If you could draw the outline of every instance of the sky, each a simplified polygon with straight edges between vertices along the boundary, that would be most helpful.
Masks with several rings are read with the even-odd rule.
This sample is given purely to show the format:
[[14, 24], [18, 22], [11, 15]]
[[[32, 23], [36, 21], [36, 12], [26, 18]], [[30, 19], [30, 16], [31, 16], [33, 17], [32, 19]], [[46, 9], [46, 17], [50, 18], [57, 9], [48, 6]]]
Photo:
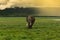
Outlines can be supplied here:
[[23, 6], [28, 7], [60, 7], [60, 0], [0, 0], [0, 9], [8, 8], [12, 6], [20, 6], [20, 7], [22, 6], [25, 7]]
[[[60, 8], [60, 0], [0, 0], [0, 10], [4, 10], [6, 8], [17, 7], [15, 6], [20, 7], [35, 7], [40, 8], [41, 12], [40, 16], [41, 15], [47, 15], [49, 16], [49, 15], [53, 16], [57, 15], [55, 16], [60, 16], [60, 10], [59, 12]], [[44, 14], [44, 13], [45, 13], [46, 14]]]

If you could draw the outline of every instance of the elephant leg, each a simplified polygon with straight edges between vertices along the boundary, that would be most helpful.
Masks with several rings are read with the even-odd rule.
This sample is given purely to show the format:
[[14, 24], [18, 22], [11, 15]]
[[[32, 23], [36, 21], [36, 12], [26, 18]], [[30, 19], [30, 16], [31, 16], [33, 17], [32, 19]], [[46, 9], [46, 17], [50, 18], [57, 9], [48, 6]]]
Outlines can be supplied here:
[[31, 29], [34, 23], [33, 21], [30, 26], [31, 26]]
[[31, 29], [32, 27], [32, 23], [29, 22], [28, 24], [28, 28]]

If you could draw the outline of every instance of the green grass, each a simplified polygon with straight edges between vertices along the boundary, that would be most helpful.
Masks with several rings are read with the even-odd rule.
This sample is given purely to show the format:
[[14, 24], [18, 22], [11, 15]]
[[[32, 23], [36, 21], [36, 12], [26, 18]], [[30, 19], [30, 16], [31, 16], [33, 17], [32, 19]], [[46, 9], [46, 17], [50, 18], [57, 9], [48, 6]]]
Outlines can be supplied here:
[[55, 21], [50, 19], [52, 18], [44, 18], [36, 17], [36, 19], [35, 24], [34, 24], [32, 29], [28, 29], [26, 25], [26, 21], [25, 17], [0, 17], [0, 40], [60, 40], [60, 21]]

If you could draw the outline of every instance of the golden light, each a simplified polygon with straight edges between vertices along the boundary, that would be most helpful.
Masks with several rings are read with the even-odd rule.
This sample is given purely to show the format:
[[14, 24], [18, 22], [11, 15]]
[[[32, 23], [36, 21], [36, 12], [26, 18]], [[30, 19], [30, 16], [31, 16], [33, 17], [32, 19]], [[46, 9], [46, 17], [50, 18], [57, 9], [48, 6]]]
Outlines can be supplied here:
[[60, 7], [60, 0], [35, 0], [34, 3], [35, 6], [46, 7]]

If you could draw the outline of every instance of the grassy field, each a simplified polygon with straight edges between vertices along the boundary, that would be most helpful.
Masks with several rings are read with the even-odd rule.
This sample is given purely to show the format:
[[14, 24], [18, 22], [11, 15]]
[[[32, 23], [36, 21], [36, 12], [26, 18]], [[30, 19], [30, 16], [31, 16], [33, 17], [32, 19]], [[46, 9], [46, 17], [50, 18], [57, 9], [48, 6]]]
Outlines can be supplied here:
[[60, 40], [60, 21], [53, 20], [50, 18], [44, 18], [36, 17], [36, 19], [35, 24], [34, 24], [32, 29], [28, 29], [26, 25], [26, 21], [25, 17], [0, 17], [0, 40]]

